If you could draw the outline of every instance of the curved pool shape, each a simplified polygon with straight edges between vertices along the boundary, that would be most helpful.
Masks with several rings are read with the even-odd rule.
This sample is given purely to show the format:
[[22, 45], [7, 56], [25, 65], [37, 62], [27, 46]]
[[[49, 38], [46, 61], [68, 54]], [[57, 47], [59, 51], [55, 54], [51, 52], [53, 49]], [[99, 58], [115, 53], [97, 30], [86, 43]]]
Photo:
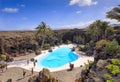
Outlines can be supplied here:
[[37, 65], [40, 66], [41, 66], [49, 68], [54, 68], [62, 66], [70, 62], [72, 62], [78, 59], [78, 56], [74, 53], [72, 52], [74, 51], [70, 50], [72, 49], [66, 46], [62, 47], [61, 47], [57, 49], [52, 52], [49, 53], [42, 58], [38, 59]]

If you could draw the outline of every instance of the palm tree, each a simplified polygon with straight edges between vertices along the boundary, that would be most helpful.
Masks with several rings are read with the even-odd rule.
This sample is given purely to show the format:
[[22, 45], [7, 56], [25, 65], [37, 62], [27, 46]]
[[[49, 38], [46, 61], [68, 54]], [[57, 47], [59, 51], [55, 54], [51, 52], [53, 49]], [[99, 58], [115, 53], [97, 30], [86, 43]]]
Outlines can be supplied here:
[[109, 25], [108, 26], [109, 22], [97, 20], [96, 22], [96, 26], [100, 29], [100, 36], [102, 36], [101, 39], [103, 38], [103, 39], [107, 38], [105, 37], [105, 33], [106, 29], [110, 26]]
[[36, 26], [37, 31], [36, 36], [40, 35], [41, 36], [43, 40], [42, 39], [41, 50], [42, 50], [44, 43], [45, 40], [47, 36], [51, 35], [52, 31], [49, 26], [47, 26], [45, 22], [41, 22], [40, 26], [39, 24], [37, 28]]
[[92, 36], [90, 36], [93, 41], [97, 41], [99, 36], [100, 36], [100, 30], [96, 24], [96, 22], [95, 22], [89, 26], [86, 32], [86, 34], [90, 35]]
[[1, 48], [0, 46], [1, 52], [0, 53], [4, 54], [3, 53], [5, 52], [4, 45], [4, 38], [0, 38], [0, 42]]
[[118, 20], [120, 23], [120, 5], [118, 5], [118, 7], [113, 8], [111, 11], [107, 12], [107, 17], [109, 18]]
[[109, 24], [108, 26], [109, 22], [98, 20], [97, 20], [91, 24], [90, 25], [88, 28], [86, 33], [90, 35], [91, 35], [91, 39], [94, 41], [97, 41], [104, 38], [105, 39], [106, 38], [105, 35], [106, 29], [109, 28]]

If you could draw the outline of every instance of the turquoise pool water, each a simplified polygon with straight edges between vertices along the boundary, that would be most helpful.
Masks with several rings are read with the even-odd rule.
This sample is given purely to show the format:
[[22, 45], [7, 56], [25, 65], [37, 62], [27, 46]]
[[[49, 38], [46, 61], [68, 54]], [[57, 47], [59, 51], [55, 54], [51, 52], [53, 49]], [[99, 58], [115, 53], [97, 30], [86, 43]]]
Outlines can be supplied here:
[[40, 66], [41, 66], [49, 68], [54, 68], [62, 66], [70, 62], [72, 62], [78, 59], [78, 56], [74, 53], [72, 52], [74, 51], [70, 50], [72, 49], [66, 46], [62, 47], [61, 47], [52, 52], [48, 53], [47, 55], [42, 58], [38, 59], [37, 65]]

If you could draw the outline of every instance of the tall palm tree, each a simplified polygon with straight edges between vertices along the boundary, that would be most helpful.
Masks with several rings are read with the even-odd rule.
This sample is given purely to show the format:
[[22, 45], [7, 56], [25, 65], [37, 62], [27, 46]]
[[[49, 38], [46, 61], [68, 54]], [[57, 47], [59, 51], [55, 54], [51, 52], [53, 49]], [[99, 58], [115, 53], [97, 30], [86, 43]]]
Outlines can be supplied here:
[[41, 22], [40, 26], [39, 24], [37, 28], [36, 26], [37, 31], [36, 36], [40, 35], [41, 36], [43, 40], [42, 39], [41, 50], [42, 50], [45, 40], [47, 36], [51, 35], [52, 31], [49, 26], [47, 26], [45, 22]]
[[120, 5], [118, 5], [118, 7], [113, 8], [111, 11], [107, 12], [107, 18], [115, 19], [119, 21], [120, 23]]
[[1, 52], [0, 53], [2, 53], [2, 55], [5, 51], [4, 46], [4, 38], [2, 38], [4, 37], [0, 38], [0, 42], [1, 48], [0, 46]]
[[98, 20], [97, 20], [91, 24], [90, 25], [88, 28], [87, 33], [87, 34], [91, 35], [91, 39], [94, 41], [97, 41], [104, 38], [105, 40], [106, 36], [105, 38], [105, 32], [108, 27], [109, 29], [109, 22]]
[[105, 32], [106, 30], [109, 26], [109, 22], [98, 20], [96, 21], [96, 25], [100, 30], [100, 36], [103, 36], [100, 38], [104, 38], [105, 40]]
[[89, 36], [90, 34], [90, 36], [93, 41], [97, 41], [99, 36], [100, 36], [100, 30], [96, 24], [96, 22], [92, 23], [94, 24], [90, 24], [90, 25], [86, 32]]

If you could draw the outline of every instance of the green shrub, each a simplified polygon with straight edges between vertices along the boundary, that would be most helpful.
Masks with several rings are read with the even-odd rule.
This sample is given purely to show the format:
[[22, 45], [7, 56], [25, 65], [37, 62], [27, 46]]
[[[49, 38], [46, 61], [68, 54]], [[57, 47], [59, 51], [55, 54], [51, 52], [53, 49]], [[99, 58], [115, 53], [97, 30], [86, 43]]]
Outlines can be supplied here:
[[36, 55], [40, 55], [42, 53], [40, 49], [36, 50], [35, 53]]
[[91, 54], [92, 56], [92, 50], [87, 50], [86, 53], [86, 55], [90, 56]]
[[96, 47], [97, 49], [101, 49], [102, 48], [108, 44], [108, 41], [106, 40], [101, 40], [96, 43]]
[[113, 79], [112, 79], [111, 75], [107, 74], [104, 75], [106, 82], [117, 82]]
[[43, 48], [45, 49], [45, 50], [50, 48], [50, 44], [44, 44]]
[[95, 45], [95, 43], [92, 39], [89, 43], [90, 47], [94, 47]]
[[30, 49], [28, 51], [29, 53], [33, 53], [34, 51]]
[[0, 64], [0, 67], [4, 66], [2, 65], [4, 64]]
[[107, 74], [104, 75], [104, 76], [106, 80], [108, 80], [112, 79], [111, 75]]
[[116, 82], [116, 80], [112, 79], [110, 80], [106, 80], [106, 82]]
[[111, 55], [115, 54], [120, 53], [120, 47], [117, 41], [116, 40], [112, 40], [114, 41], [110, 41], [106, 46], [105, 49], [108, 54]]
[[110, 64], [106, 66], [106, 67], [112, 75], [116, 75], [120, 73], [120, 69], [119, 66], [113, 65], [114, 64]]
[[1, 57], [2, 60], [6, 60], [6, 55], [4, 54], [2, 54]]
[[82, 51], [82, 48], [80, 47], [77, 49], [80, 51]]
[[115, 65], [120, 65], [120, 59], [111, 59], [111, 63]]
[[79, 45], [78, 48], [79, 51], [83, 51], [83, 48], [85, 48]]
[[90, 44], [88, 42], [85, 46], [86, 49], [90, 49]]
[[72, 42], [68, 40], [67, 39], [67, 44], [71, 44]]
[[89, 61], [88, 59], [88, 63], [84, 63], [87, 70], [88, 68], [89, 70], [89, 66], [90, 68], [93, 64], [93, 61]]
[[9, 55], [7, 55], [6, 58], [6, 60], [4, 61], [8, 62], [12, 62], [14, 59]]

